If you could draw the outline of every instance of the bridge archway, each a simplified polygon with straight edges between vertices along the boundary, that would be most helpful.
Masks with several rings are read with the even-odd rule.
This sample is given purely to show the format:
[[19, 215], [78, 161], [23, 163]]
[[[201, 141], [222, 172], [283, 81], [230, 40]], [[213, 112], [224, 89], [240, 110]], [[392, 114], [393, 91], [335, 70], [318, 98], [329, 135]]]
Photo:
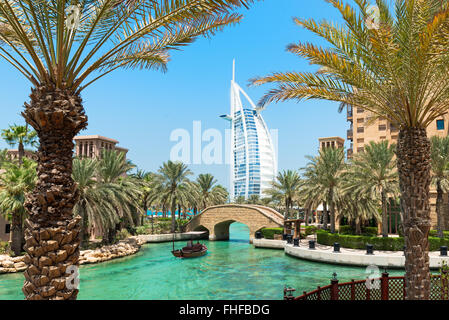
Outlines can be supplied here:
[[186, 231], [198, 231], [200, 227], [209, 230], [209, 240], [229, 240], [229, 227], [234, 222], [238, 222], [244, 224], [249, 228], [250, 238], [250, 242], [252, 242], [256, 232], [263, 228], [283, 227], [284, 220], [282, 215], [273, 209], [261, 206], [253, 205], [247, 205], [229, 204], [210, 207], [206, 209], [200, 214], [194, 217], [186, 226]]

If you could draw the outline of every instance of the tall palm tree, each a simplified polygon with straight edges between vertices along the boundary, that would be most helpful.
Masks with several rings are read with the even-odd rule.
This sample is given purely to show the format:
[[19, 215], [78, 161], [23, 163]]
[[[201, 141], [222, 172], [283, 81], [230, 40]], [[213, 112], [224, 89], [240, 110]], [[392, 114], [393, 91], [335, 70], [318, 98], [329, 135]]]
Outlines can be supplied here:
[[169, 160], [162, 165], [158, 171], [160, 175], [162, 189], [160, 195], [160, 197], [164, 198], [170, 206], [171, 218], [172, 222], [171, 229], [172, 234], [176, 231], [176, 218], [175, 214], [178, 204], [185, 202], [189, 195], [189, 181], [188, 176], [193, 174], [186, 165], [181, 162], [176, 161], [176, 162]]
[[127, 174], [135, 167], [130, 161], [126, 159], [125, 153], [112, 150], [103, 150], [97, 168], [97, 180], [108, 188], [104, 189], [108, 192], [108, 198], [113, 199], [120, 204], [115, 206], [114, 210], [121, 219], [114, 225], [110, 225], [104, 229], [104, 234], [103, 239], [104, 243], [109, 244], [113, 242], [117, 231], [124, 227], [136, 225], [142, 213], [142, 209], [139, 205], [139, 201], [142, 191], [138, 180]]
[[288, 218], [290, 215], [290, 211], [297, 196], [297, 193], [300, 186], [301, 181], [300, 176], [297, 171], [289, 170], [285, 171], [285, 170], [278, 173], [276, 179], [272, 183], [272, 187], [266, 191], [266, 194], [274, 198], [280, 199], [285, 206], [285, 211], [284, 218]]
[[[81, 92], [99, 79], [119, 68], [140, 68], [165, 70], [169, 57], [168, 51], [187, 45], [202, 35], [210, 36], [228, 25], [238, 23], [242, 16], [231, 12], [237, 7], [249, 4], [253, 0], [179, 0], [175, 1], [157, 0], [93, 0], [89, 1], [67, 0], [11, 0], [0, 2], [0, 57], [32, 83], [30, 102], [26, 104], [22, 115], [38, 134], [40, 145], [37, 155], [39, 163], [37, 187], [27, 199], [25, 206], [30, 216], [27, 247], [35, 247], [34, 243], [40, 241], [32, 234], [50, 234], [49, 241], [64, 237], [65, 248], [56, 248], [64, 251], [62, 265], [78, 265], [79, 245], [79, 217], [73, 217], [72, 210], [78, 196], [72, 176], [72, 153], [74, 136], [87, 126], [87, 117], [82, 103]], [[73, 286], [67, 287], [63, 278], [70, 277], [61, 266], [62, 278], [49, 285], [39, 280], [47, 269], [37, 263], [39, 256], [27, 249], [28, 256], [26, 262], [34, 276], [25, 273], [24, 293], [27, 299], [76, 299], [79, 290]], [[46, 256], [51, 266], [56, 264]]]
[[73, 161], [73, 167], [72, 176], [77, 185], [77, 189], [79, 193], [79, 197], [73, 209], [74, 215], [81, 217], [81, 229], [80, 236], [82, 249], [88, 246], [90, 233], [94, 230], [103, 234], [108, 230], [115, 227], [120, 220], [117, 208], [123, 206], [122, 198], [119, 196], [122, 191], [119, 187], [111, 183], [104, 183], [98, 179], [98, 168], [100, 164], [96, 159], [82, 158], [84, 159], [75, 158]]
[[399, 0], [395, 2], [393, 11], [386, 0], [376, 0], [379, 11], [379, 21], [373, 24], [365, 21], [372, 21], [368, 0], [355, 0], [355, 7], [338, 0], [328, 0], [341, 14], [344, 25], [327, 21], [317, 22], [312, 19], [294, 19], [297, 24], [311, 31], [328, 42], [330, 47], [325, 48], [309, 43], [299, 43], [288, 46], [288, 50], [320, 67], [317, 72], [299, 72], [277, 73], [253, 80], [253, 84], [277, 83], [278, 87], [271, 90], [260, 101], [261, 106], [274, 101], [313, 99], [326, 99], [366, 110], [373, 115], [373, 120], [384, 118], [399, 129], [397, 149], [397, 161], [404, 221], [406, 272], [405, 279], [407, 299], [428, 299], [430, 294], [429, 245], [428, 236], [431, 225], [430, 218], [429, 189], [431, 180], [430, 143], [425, 129], [448, 110], [449, 100], [448, 60], [449, 56], [447, 31], [449, 23], [449, 9], [447, 1], [435, 0]]
[[37, 179], [36, 170], [36, 164], [34, 161], [24, 158], [21, 167], [18, 163], [10, 162], [4, 166], [5, 172], [0, 175], [0, 212], [1, 212], [9, 217], [11, 221], [11, 248], [15, 255], [20, 255], [22, 251], [23, 227], [23, 220], [26, 214], [24, 203], [26, 194], [34, 188]]
[[355, 230], [357, 235], [361, 235], [362, 231], [362, 226], [368, 221], [372, 219], [379, 221], [381, 220], [378, 210], [379, 206], [379, 199], [372, 194], [359, 189], [357, 184], [354, 184], [349, 175], [348, 175], [343, 178], [348, 180], [342, 181], [343, 186], [337, 201], [339, 209], [338, 214], [338, 218], [346, 218], [349, 223], [355, 224]]
[[158, 191], [157, 188], [158, 188], [156, 174], [150, 172], [146, 172], [139, 169], [136, 174], [133, 175], [141, 191], [141, 197], [139, 203], [142, 209], [142, 213], [141, 218], [140, 225], [144, 225], [144, 219], [146, 216], [149, 209], [154, 205], [157, 198]]
[[228, 193], [225, 188], [217, 184], [217, 181], [212, 174], [199, 174], [194, 184], [198, 192], [198, 200], [200, 204], [199, 210], [203, 210], [208, 207], [214, 205], [225, 203], [228, 197]]
[[443, 231], [445, 224], [444, 218], [442, 210], [443, 202], [443, 192], [449, 190], [449, 137], [442, 137], [432, 136], [430, 142], [431, 140], [431, 151], [430, 158], [431, 156], [432, 176], [432, 183], [436, 186], [437, 194], [436, 204], [437, 222], [438, 237], [443, 238]]
[[[319, 156], [314, 158], [309, 158], [311, 161], [305, 169], [306, 173], [306, 176], [311, 176], [314, 178], [309, 183], [314, 184], [314, 194], [321, 194], [326, 204], [329, 205], [330, 232], [335, 233], [335, 218], [337, 193], [341, 179], [341, 176], [345, 167], [345, 156], [343, 148], [324, 148], [319, 151]], [[327, 207], [323, 204], [325, 216], [326, 216]], [[308, 168], [313, 168], [314, 172], [307, 172]]]
[[3, 129], [1, 134], [4, 139], [11, 147], [18, 146], [18, 160], [20, 165], [22, 163], [22, 159], [25, 154], [25, 146], [29, 146], [36, 147], [38, 146], [37, 139], [37, 133], [33, 130], [29, 130], [28, 124], [23, 126], [14, 124], [15, 125], [10, 125], [8, 129]]
[[[327, 225], [328, 219], [326, 197], [324, 192], [323, 192], [319, 174], [318, 157], [314, 157], [306, 156], [309, 161], [305, 167], [301, 169], [303, 177], [301, 185], [298, 194], [300, 199], [307, 211], [316, 210], [322, 203], [323, 209], [322, 217], [323, 219], [323, 228], [326, 229], [329, 227]], [[317, 215], [317, 219], [319, 218]]]
[[382, 217], [382, 233], [383, 237], [388, 237], [388, 228], [387, 205], [388, 197], [394, 197], [398, 195], [399, 191], [396, 163], [393, 160], [396, 148], [395, 144], [389, 144], [387, 140], [376, 143], [372, 141], [364, 146], [364, 151], [356, 154], [347, 173], [351, 182], [354, 187], [352, 192], [359, 190], [361, 194], [369, 194], [375, 198], [381, 199]]

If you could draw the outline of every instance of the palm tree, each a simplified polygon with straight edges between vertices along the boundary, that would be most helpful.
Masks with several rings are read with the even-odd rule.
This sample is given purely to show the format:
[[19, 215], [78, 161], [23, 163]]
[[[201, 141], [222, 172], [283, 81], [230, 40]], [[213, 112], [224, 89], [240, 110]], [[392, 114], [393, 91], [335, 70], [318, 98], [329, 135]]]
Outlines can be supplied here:
[[257, 194], [254, 194], [250, 195], [246, 201], [247, 204], [252, 204], [256, 205], [261, 204], [261, 199], [259, 195]]
[[[35, 129], [39, 137], [40, 145], [37, 155], [39, 160], [37, 189], [27, 198], [25, 206], [30, 216], [27, 247], [36, 247], [31, 245], [40, 240], [34, 238], [33, 233], [50, 234], [50, 241], [63, 237], [68, 242], [65, 249], [59, 248], [67, 257], [61, 264], [78, 266], [79, 245], [78, 234], [80, 230], [78, 217], [74, 218], [72, 210], [77, 200], [77, 192], [72, 176], [72, 153], [74, 136], [87, 126], [87, 117], [82, 103], [81, 92], [99, 79], [119, 68], [140, 68], [165, 70], [169, 57], [168, 51], [187, 45], [202, 35], [211, 35], [228, 25], [238, 23], [242, 16], [231, 12], [237, 7], [249, 4], [253, 0], [181, 0], [173, 1], [157, 0], [94, 0], [90, 1], [54, 0], [13, 0], [0, 2], [0, 57], [28, 79], [33, 86], [29, 102], [22, 113], [27, 123]], [[41, 265], [34, 263], [40, 257], [28, 250], [27, 265], [34, 270], [34, 278], [25, 272], [24, 293], [27, 299], [76, 299], [78, 292], [76, 288], [69, 289], [61, 279], [59, 286], [43, 284], [38, 275], [45, 275]], [[67, 278], [65, 267], [59, 272]]]
[[125, 153], [112, 150], [103, 150], [99, 162], [97, 169], [97, 178], [99, 182], [107, 186], [108, 198], [114, 199], [117, 204], [113, 210], [115, 210], [120, 219], [115, 225], [111, 225], [104, 229], [103, 243], [108, 244], [113, 243], [117, 231], [124, 227], [132, 227], [137, 224], [142, 213], [142, 209], [139, 205], [139, 200], [141, 196], [141, 191], [138, 179], [128, 176], [129, 171], [135, 167], [130, 161], [126, 159]]
[[297, 171], [289, 170], [285, 171], [285, 170], [278, 173], [276, 179], [272, 183], [272, 187], [266, 191], [266, 194], [276, 199], [280, 199], [285, 206], [285, 211], [284, 218], [288, 218], [290, 215], [290, 211], [297, 196], [297, 193], [300, 186], [301, 181], [300, 176]]
[[304, 170], [306, 171], [305, 175], [313, 178], [308, 184], [312, 184], [312, 191], [324, 200], [324, 205], [323, 203], [325, 218], [327, 215], [327, 203], [329, 207], [330, 229], [331, 233], [335, 233], [335, 218], [337, 193], [341, 179], [342, 172], [345, 168], [345, 156], [343, 148], [324, 148], [319, 151], [319, 156], [314, 158], [308, 157], [311, 161]]
[[387, 205], [388, 196], [396, 196], [399, 192], [398, 179], [397, 175], [396, 164], [394, 160], [396, 146], [393, 144], [389, 145], [387, 140], [377, 143], [371, 141], [365, 145], [363, 152], [356, 154], [347, 173], [354, 188], [353, 192], [359, 190], [361, 194], [370, 194], [373, 198], [381, 199], [382, 217], [382, 233], [383, 237], [388, 237], [388, 228]]
[[141, 191], [141, 197], [139, 202], [143, 213], [141, 217], [140, 225], [144, 225], [144, 219], [147, 214], [148, 210], [155, 204], [155, 200], [157, 197], [158, 192], [157, 187], [158, 189], [156, 174], [150, 172], [146, 172], [139, 169], [136, 174], [133, 175]]
[[443, 231], [445, 224], [444, 218], [442, 210], [443, 202], [443, 191], [449, 190], [449, 137], [442, 137], [432, 136], [431, 139], [431, 151], [430, 158], [431, 156], [432, 176], [432, 183], [436, 186], [437, 194], [436, 204], [437, 222], [438, 237], [443, 238]]
[[8, 154], [8, 150], [6, 149], [2, 150], [0, 150], [0, 170], [6, 164], [10, 162], [10, 156]]
[[379, 221], [381, 220], [378, 210], [379, 205], [379, 201], [377, 197], [373, 197], [373, 194], [364, 192], [365, 191], [359, 189], [357, 184], [353, 184], [353, 182], [350, 178], [350, 175], [345, 176], [346, 180], [341, 183], [346, 187], [342, 187], [342, 191], [338, 198], [337, 205], [339, 207], [338, 214], [338, 218], [346, 218], [349, 223], [355, 224], [355, 230], [357, 235], [361, 235], [362, 231], [362, 226], [368, 221], [372, 219]]
[[244, 204], [246, 201], [245, 196], [241, 196], [241, 195], [237, 197], [236, 197], [234, 201], [237, 204]]
[[210, 174], [199, 174], [194, 184], [198, 193], [198, 200], [200, 204], [199, 210], [203, 210], [207, 207], [220, 204], [225, 203], [228, 197], [228, 193], [226, 189], [220, 185], [217, 185], [217, 180]]
[[[301, 185], [298, 194], [300, 200], [303, 204], [307, 211], [316, 210], [322, 203], [323, 209], [323, 228], [327, 230], [327, 220], [328, 222], [326, 197], [321, 188], [319, 173], [318, 169], [318, 157], [314, 157], [306, 156], [309, 161], [306, 167], [302, 168], [301, 171], [303, 171], [303, 177]], [[317, 215], [317, 219], [319, 218]]]
[[36, 164], [34, 161], [24, 158], [21, 166], [13, 162], [4, 165], [5, 172], [0, 175], [0, 210], [3, 214], [8, 215], [11, 221], [11, 248], [15, 255], [20, 255], [22, 251], [23, 228], [22, 227], [24, 218], [26, 214], [24, 203], [26, 194], [34, 188], [37, 179], [36, 172]]
[[406, 253], [406, 299], [428, 299], [430, 294], [429, 245], [428, 236], [431, 225], [430, 218], [429, 189], [431, 180], [430, 143], [425, 129], [440, 116], [447, 112], [449, 101], [448, 59], [449, 55], [447, 31], [449, 20], [448, 1], [434, 0], [396, 0], [393, 11], [385, 0], [376, 1], [379, 11], [379, 22], [374, 24], [364, 22], [371, 19], [369, 1], [355, 0], [356, 8], [337, 0], [328, 0], [342, 15], [344, 25], [325, 21], [317, 22], [312, 19], [295, 19], [296, 23], [323, 38], [331, 45], [327, 49], [308, 43], [299, 43], [288, 46], [288, 50], [321, 67], [317, 72], [299, 72], [277, 73], [253, 80], [253, 84], [277, 83], [278, 87], [271, 90], [260, 101], [261, 106], [274, 101], [313, 99], [324, 99], [363, 109], [371, 113], [374, 121], [382, 117], [399, 129], [397, 149], [396, 153], [401, 195]]
[[29, 146], [36, 147], [38, 146], [37, 139], [37, 133], [33, 130], [29, 130], [28, 125], [22, 126], [14, 124], [15, 125], [10, 125], [8, 129], [2, 129], [2, 136], [7, 143], [12, 147], [18, 145], [18, 156], [19, 164], [22, 164], [22, 159], [25, 154], [25, 146]]
[[176, 229], [176, 218], [175, 214], [178, 204], [185, 202], [189, 195], [189, 183], [188, 176], [193, 174], [186, 165], [181, 162], [176, 161], [176, 162], [169, 160], [162, 165], [158, 171], [160, 175], [162, 189], [160, 195], [160, 197], [164, 198], [170, 206], [171, 217], [172, 223], [171, 228], [171, 232], [174, 233]]

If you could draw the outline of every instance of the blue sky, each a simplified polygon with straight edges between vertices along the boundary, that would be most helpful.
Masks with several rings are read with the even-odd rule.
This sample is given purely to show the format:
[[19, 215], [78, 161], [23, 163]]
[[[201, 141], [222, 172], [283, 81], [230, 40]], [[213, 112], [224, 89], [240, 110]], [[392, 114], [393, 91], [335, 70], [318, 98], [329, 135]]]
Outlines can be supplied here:
[[[311, 41], [316, 44], [323, 44], [321, 39], [295, 25], [292, 18], [297, 16], [340, 21], [335, 9], [323, 0], [266, 0], [257, 2], [248, 10], [241, 10], [245, 17], [239, 25], [227, 28], [210, 39], [200, 39], [180, 52], [173, 52], [167, 73], [143, 70], [139, 71], [124, 70], [115, 72], [97, 82], [83, 92], [84, 105], [89, 119], [89, 127], [80, 134], [97, 134], [120, 140], [120, 146], [130, 149], [128, 156], [139, 168], [149, 171], [156, 171], [163, 162], [169, 159], [171, 149], [176, 143], [169, 140], [171, 132], [180, 128], [192, 132], [193, 121], [201, 121], [203, 129], [219, 129], [223, 134], [229, 125], [218, 117], [229, 112], [229, 94], [232, 71], [232, 59], [236, 58], [236, 80], [256, 103], [269, 86], [247, 87], [248, 79], [277, 71], [298, 71], [315, 70], [308, 62], [284, 50], [289, 43]], [[332, 136], [345, 137], [348, 126], [344, 115], [337, 112], [338, 103], [314, 100], [297, 103], [293, 101], [271, 105], [262, 113], [269, 128], [279, 130], [279, 169], [298, 169], [306, 164], [305, 155], [317, 154], [319, 137]], [[0, 128], [5, 128], [10, 124], [24, 122], [19, 113], [30, 92], [30, 84], [2, 60], [0, 66]], [[224, 165], [190, 165], [195, 174], [209, 172], [215, 175], [221, 184], [228, 186], [228, 175], [229, 167]], [[0, 148], [8, 147], [4, 141], [0, 141]]]

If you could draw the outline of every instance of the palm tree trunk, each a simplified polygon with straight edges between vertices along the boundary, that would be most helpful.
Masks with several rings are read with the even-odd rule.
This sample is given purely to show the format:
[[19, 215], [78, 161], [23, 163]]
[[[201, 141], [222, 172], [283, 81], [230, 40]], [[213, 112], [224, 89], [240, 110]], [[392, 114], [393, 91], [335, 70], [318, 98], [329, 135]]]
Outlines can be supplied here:
[[21, 254], [22, 250], [22, 240], [23, 236], [22, 227], [22, 219], [20, 214], [16, 212], [15, 211], [12, 215], [11, 236], [11, 249], [17, 257]]
[[362, 232], [361, 227], [361, 223], [360, 219], [356, 219], [355, 224], [356, 233], [357, 235], [361, 235]]
[[88, 246], [89, 240], [88, 223], [88, 219], [87, 214], [85, 210], [84, 211], [83, 209], [81, 219], [82, 217], [81, 224], [80, 238], [81, 240], [81, 248], [87, 248]]
[[305, 226], [308, 226], [309, 224], [309, 210], [307, 207], [305, 210]]
[[23, 143], [21, 142], [19, 142], [18, 147], [18, 157], [19, 165], [20, 167], [23, 163], [23, 158], [25, 154], [24, 147]]
[[442, 210], [443, 204], [443, 192], [441, 186], [441, 182], [439, 179], [437, 182], [437, 194], [436, 205], [437, 221], [437, 225], [438, 237], [440, 238], [444, 238], [443, 230], [444, 226], [443, 214]]
[[329, 194], [330, 213], [330, 229], [331, 233], [335, 233], [335, 207], [333, 199], [333, 189], [330, 189]]
[[425, 300], [429, 299], [430, 290], [429, 249], [429, 245], [428, 236], [431, 224], [430, 218], [429, 190], [431, 178], [430, 172], [431, 168], [430, 159], [430, 142], [427, 136], [425, 129], [415, 128], [400, 129], [397, 148], [398, 168], [403, 214], [404, 239], [406, 248], [405, 253], [405, 269], [406, 299], [411, 300]]
[[285, 208], [286, 206], [285, 217], [283, 218], [288, 219], [289, 217], [289, 207], [288, 198], [286, 198], [285, 201]]
[[387, 203], [385, 191], [382, 189], [381, 193], [381, 197], [382, 215], [382, 236], [384, 237], [388, 237], [388, 226], [387, 207]]
[[323, 205], [323, 227], [326, 231], [328, 228], [328, 219], [327, 208], [327, 204], [324, 200]]
[[[82, 104], [82, 100], [79, 96], [63, 90], [43, 86], [32, 90], [30, 105], [25, 104], [25, 110], [22, 114], [28, 123], [36, 130], [40, 140], [40, 145], [37, 153], [38, 161], [37, 174], [38, 178], [35, 189], [27, 197], [25, 207], [29, 214], [29, 219], [25, 220], [26, 227], [25, 236], [26, 244], [25, 249], [27, 253], [24, 260], [27, 266], [23, 288], [23, 292], [28, 300], [53, 299], [76, 299], [78, 291], [75, 278], [71, 273], [79, 267], [80, 224], [80, 217], [73, 217], [72, 210], [79, 196], [76, 186], [71, 176], [72, 172], [73, 138], [79, 131], [87, 126], [87, 121]], [[75, 268], [67, 270], [70, 265]]]
[[171, 233], [174, 233], [176, 230], [176, 217], [175, 213], [176, 209], [176, 205], [175, 200], [172, 200], [171, 213]]

